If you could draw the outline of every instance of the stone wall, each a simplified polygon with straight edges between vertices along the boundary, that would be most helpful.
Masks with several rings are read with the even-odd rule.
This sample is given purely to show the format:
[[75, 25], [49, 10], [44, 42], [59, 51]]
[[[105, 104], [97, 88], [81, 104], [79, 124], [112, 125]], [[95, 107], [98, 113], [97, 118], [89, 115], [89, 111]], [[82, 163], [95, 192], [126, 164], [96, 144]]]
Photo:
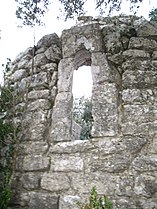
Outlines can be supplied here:
[[[17, 114], [15, 120], [16, 124], [22, 124], [18, 137], [16, 167], [13, 178], [13, 190], [14, 194], [10, 208], [15, 209], [77, 209], [76, 202], [87, 198], [94, 185], [100, 195], [108, 195], [112, 201], [115, 209], [150, 209], [157, 208], [157, 23], [149, 22], [142, 18], [131, 16], [120, 16], [109, 18], [98, 18], [86, 17], [77, 25], [68, 30], [64, 30], [60, 39], [56, 34], [45, 35], [34, 48], [30, 48], [19, 55], [13, 63], [12, 69], [8, 77], [14, 85], [17, 98]], [[90, 65], [93, 79], [92, 100], [92, 112], [93, 118], [92, 139], [83, 141], [74, 139], [73, 127], [72, 112], [73, 101], [72, 86], [73, 72], [83, 65]]]

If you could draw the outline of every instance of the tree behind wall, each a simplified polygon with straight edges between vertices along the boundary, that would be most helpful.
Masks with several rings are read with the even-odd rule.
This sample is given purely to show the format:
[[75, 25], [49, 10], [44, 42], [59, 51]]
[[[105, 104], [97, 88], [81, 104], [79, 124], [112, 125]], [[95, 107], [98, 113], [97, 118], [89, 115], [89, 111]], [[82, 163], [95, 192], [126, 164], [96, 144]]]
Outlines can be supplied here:
[[91, 131], [93, 122], [92, 111], [92, 105], [91, 98], [86, 98], [82, 97], [74, 100], [73, 111], [73, 118], [77, 124], [78, 123], [82, 128], [80, 138], [81, 140], [90, 139], [91, 137]]
[[[23, 25], [33, 26], [37, 24], [38, 25], [43, 25], [42, 18], [48, 10], [48, 7], [50, 3], [54, 3], [56, 1], [52, 0], [15, 0], [17, 3], [16, 15], [18, 19], [20, 19]], [[75, 16], [79, 16], [85, 14], [84, 5], [85, 4], [86, 0], [58, 0], [59, 4], [60, 2], [63, 7], [63, 9], [65, 20], [66, 20], [70, 18], [74, 18]], [[107, 16], [106, 11], [109, 11], [109, 13], [114, 10], [119, 11], [121, 10], [121, 6], [127, 1], [125, 0], [96, 0], [95, 2], [95, 6], [96, 10], [99, 10], [101, 14], [105, 13]], [[143, 0], [128, 0], [130, 3], [130, 10], [134, 10], [136, 12]], [[92, 0], [87, 0], [87, 1], [91, 1]], [[150, 2], [152, 1], [154, 0], [150, 0]], [[109, 10], [106, 9], [109, 8]]]

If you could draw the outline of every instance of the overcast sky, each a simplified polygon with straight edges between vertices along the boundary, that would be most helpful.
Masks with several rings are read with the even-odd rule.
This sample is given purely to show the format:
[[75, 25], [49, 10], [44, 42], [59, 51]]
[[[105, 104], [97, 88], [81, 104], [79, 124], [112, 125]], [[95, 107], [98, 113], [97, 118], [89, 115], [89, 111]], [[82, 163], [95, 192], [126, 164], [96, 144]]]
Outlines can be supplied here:
[[[17, 27], [18, 23], [15, 14], [16, 7], [15, 0], [1, 0], [0, 5], [0, 28], [1, 32], [0, 47], [0, 66], [2, 65], [1, 64], [6, 62], [6, 58], [8, 57], [14, 60], [16, 56], [27, 48], [31, 46], [33, 46], [33, 30], [28, 27], [19, 28]], [[60, 36], [63, 29], [69, 28], [77, 22], [73, 20], [65, 22], [62, 20], [57, 20], [56, 17], [57, 17], [59, 13], [58, 6], [60, 6], [56, 3], [53, 3], [50, 7], [48, 12], [44, 19], [45, 25], [45, 27], [37, 27], [36, 30], [36, 42], [44, 35], [55, 32]], [[143, 16], [146, 18], [148, 18], [149, 11], [154, 7], [157, 6], [155, 3], [157, 1], [153, 0], [150, 0], [151, 4], [149, 4], [149, 0], [143, 0], [143, 4], [140, 8], [138, 13], [136, 14], [139, 16]], [[94, 0], [88, 0], [88, 2], [86, 6], [87, 15], [98, 16], [99, 14], [95, 10], [94, 4]], [[129, 4], [125, 4], [127, 5], [123, 5], [123, 8], [121, 12], [122, 12], [126, 14], [130, 14], [129, 9]], [[83, 86], [82, 76], [77, 75], [76, 78], [79, 81], [81, 78], [81, 86]], [[0, 82], [2, 79], [2, 71], [0, 67]], [[76, 87], [77, 91], [79, 92], [80, 87]], [[88, 85], [87, 84], [86, 80], [84, 85]], [[113, 14], [116, 15], [116, 13]], [[54, 1], [57, 2], [56, 0]], [[88, 89], [90, 88], [85, 88]]]

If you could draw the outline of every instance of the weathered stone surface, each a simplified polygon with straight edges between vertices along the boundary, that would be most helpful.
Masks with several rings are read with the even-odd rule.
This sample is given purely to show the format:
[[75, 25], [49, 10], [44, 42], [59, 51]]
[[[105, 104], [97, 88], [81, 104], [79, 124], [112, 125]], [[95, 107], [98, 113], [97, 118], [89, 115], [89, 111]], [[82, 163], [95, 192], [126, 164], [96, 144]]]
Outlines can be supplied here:
[[15, 73], [13, 73], [10, 79], [11, 81], [15, 82], [22, 79], [23, 78], [27, 76], [27, 74], [26, 70], [23, 69], [15, 71]]
[[73, 60], [74, 59], [68, 58], [64, 59], [62, 59], [59, 64], [58, 69], [58, 90], [59, 94], [61, 92], [71, 92], [72, 90], [72, 83], [74, 67]]
[[79, 200], [80, 202], [80, 197], [78, 196], [66, 195], [68, 196], [64, 196], [60, 198], [60, 204], [59, 209], [64, 209], [62, 208], [67, 209], [78, 209], [78, 205], [77, 204]]
[[137, 34], [139, 36], [147, 37], [151, 37], [153, 40], [153, 37], [156, 41], [157, 36], [156, 38], [157, 32], [157, 23], [152, 21], [149, 22], [145, 20], [146, 21], [143, 21], [141, 25], [138, 27]]
[[30, 54], [28, 55], [33, 55], [33, 47], [31, 47], [27, 48], [24, 52], [22, 52], [18, 55], [17, 56], [13, 62], [12, 64], [14, 65], [18, 63], [25, 55]]
[[156, 171], [157, 169], [157, 156], [155, 155], [151, 155], [153, 156], [149, 156], [137, 157], [133, 162], [133, 167], [136, 171], [143, 172], [150, 171], [148, 172]]
[[132, 37], [130, 40], [129, 45], [129, 49], [138, 49], [152, 51], [157, 49], [157, 42], [154, 40], [147, 39], [142, 37]]
[[52, 33], [54, 34], [49, 34], [42, 37], [38, 42], [36, 47], [37, 49], [42, 47], [47, 48], [54, 44], [60, 45], [59, 44], [59, 38], [56, 33]]
[[133, 59], [138, 58], [150, 58], [150, 54], [147, 52], [143, 50], [138, 50], [136, 49], [132, 50], [134, 49], [130, 49], [128, 50], [127, 50], [123, 52], [123, 56], [126, 58], [124, 59], [135, 58]]
[[152, 59], [157, 60], [157, 51], [154, 51], [152, 55]]
[[[70, 33], [69, 30], [64, 30], [62, 34], [62, 42], [63, 46], [62, 48], [63, 58], [69, 57], [73, 57], [78, 50], [85, 49], [92, 51], [98, 52], [103, 51], [102, 46], [102, 41], [101, 32], [99, 24], [91, 24], [89, 25], [84, 26], [80, 27], [77, 27], [77, 26], [70, 29]], [[70, 48], [71, 50], [68, 49]], [[82, 34], [83, 32], [83, 36]]]
[[39, 173], [27, 173], [23, 175], [21, 179], [22, 184], [23, 188], [28, 190], [39, 189], [40, 185], [41, 174]]
[[64, 172], [64, 174], [56, 173], [47, 173], [49, 174], [44, 174], [44, 175], [41, 180], [41, 188], [42, 188], [48, 191], [54, 192], [65, 191], [69, 189], [70, 187], [70, 180]]
[[45, 99], [39, 99], [35, 101], [34, 101], [30, 103], [29, 102], [28, 108], [30, 112], [33, 111], [35, 111], [39, 109], [46, 110], [50, 109], [50, 105], [51, 105], [49, 101]]
[[37, 155], [44, 154], [45, 154], [48, 149], [48, 144], [46, 142], [38, 141], [33, 141], [35, 142], [31, 142], [21, 143], [19, 149], [20, 151], [21, 149], [21, 153], [25, 153], [27, 155], [32, 155], [33, 153], [33, 152], [37, 154]]
[[83, 161], [80, 157], [74, 156], [70, 156], [62, 155], [63, 159], [60, 159], [60, 156], [54, 156], [51, 166], [51, 170], [56, 172], [78, 172], [83, 171]]
[[34, 66], [36, 67], [42, 65], [44, 65], [48, 63], [48, 59], [46, 57], [44, 53], [40, 53], [42, 54], [37, 54], [34, 58]]
[[[94, 91], [93, 96], [93, 108], [92, 106], [93, 116], [94, 121], [93, 124], [92, 134], [94, 137], [105, 136], [112, 136], [116, 135], [118, 130], [117, 123], [118, 117], [117, 108], [118, 93], [115, 84], [109, 83], [104, 83], [102, 86], [102, 84], [98, 86], [98, 88]], [[99, 108], [99, 112], [98, 110]]]
[[48, 193], [42, 192], [44, 193], [38, 192], [30, 192], [30, 201], [31, 209], [57, 209], [58, 207], [58, 198], [60, 198], [55, 195]]
[[48, 99], [49, 97], [50, 91], [48, 90], [34, 90], [28, 93], [28, 99], [32, 100], [41, 99]]
[[23, 161], [23, 170], [26, 171], [38, 171], [47, 170], [49, 168], [50, 160], [48, 157], [40, 155], [33, 155], [33, 153], [30, 155], [25, 157]]
[[106, 81], [111, 82], [115, 82], [119, 83], [120, 81], [120, 76], [117, 70], [111, 67], [108, 62], [105, 53], [93, 53], [92, 56], [92, 63], [91, 68], [93, 80], [93, 85], [98, 84], [104, 83]]
[[54, 46], [48, 48], [45, 52], [46, 53], [44, 53], [47, 59], [52, 61], [53, 62], [54, 62], [58, 63], [60, 60], [62, 55], [61, 54], [61, 48], [56, 45], [52, 45]]

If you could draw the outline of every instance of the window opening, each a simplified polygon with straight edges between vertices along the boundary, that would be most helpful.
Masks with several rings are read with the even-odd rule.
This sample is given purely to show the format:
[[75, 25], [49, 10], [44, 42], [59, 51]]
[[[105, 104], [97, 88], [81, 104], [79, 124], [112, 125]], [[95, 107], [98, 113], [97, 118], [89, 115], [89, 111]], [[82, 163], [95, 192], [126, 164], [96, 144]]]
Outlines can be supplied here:
[[93, 122], [92, 111], [92, 103], [91, 99], [92, 93], [92, 87], [93, 83], [92, 80], [91, 67], [89, 66], [82, 66], [77, 69], [79, 70], [75, 70], [73, 76], [73, 85], [72, 89], [73, 97], [73, 134], [75, 139], [82, 139], [80, 140], [90, 139], [91, 137], [91, 131]]

